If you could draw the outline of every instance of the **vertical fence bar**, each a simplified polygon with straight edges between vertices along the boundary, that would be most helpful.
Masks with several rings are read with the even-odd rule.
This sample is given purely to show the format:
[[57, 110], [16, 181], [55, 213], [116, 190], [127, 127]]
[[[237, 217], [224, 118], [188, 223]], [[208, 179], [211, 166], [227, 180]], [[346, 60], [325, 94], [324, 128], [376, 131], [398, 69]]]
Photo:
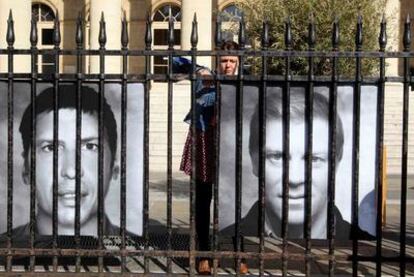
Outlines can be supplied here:
[[126, 15], [124, 10], [122, 22], [121, 42], [122, 48], [122, 77], [121, 112], [121, 176], [120, 180], [121, 184], [121, 193], [120, 197], [121, 205], [120, 217], [121, 245], [122, 254], [121, 261], [121, 271], [122, 273], [126, 272], [126, 260], [125, 256], [126, 242], [126, 210], [127, 212], [126, 201], [127, 185], [126, 181], [127, 159], [127, 76], [127, 70], [128, 62], [127, 64], [128, 45], [129, 41]]
[[[81, 140], [82, 118], [82, 100], [81, 95], [83, 75], [82, 70], [83, 69], [82, 62], [83, 38], [84, 40], [83, 29], [83, 20], [81, 14], [79, 13], [77, 21], [76, 32], [75, 39], [77, 47], [76, 56], [76, 66], [77, 70], [76, 81], [76, 163], [75, 198], [75, 245], [78, 250], [81, 248], [80, 243], [80, 215], [81, 211], [80, 207], [81, 197], [81, 172], [82, 168], [81, 161]], [[80, 273], [81, 259], [79, 254], [76, 257], [75, 271]]]
[[[408, 135], [409, 113], [409, 102], [410, 80], [410, 59], [406, 57], [403, 59], [404, 65], [404, 72], [403, 95], [403, 118], [402, 141], [401, 176], [401, 200], [400, 223], [400, 276], [405, 276], [406, 264], [406, 230], [407, 218], [406, 220], [407, 212], [407, 179], [408, 157]], [[411, 20], [408, 13], [404, 26], [403, 42], [404, 52], [409, 52], [411, 47]]]
[[[107, 41], [106, 30], [106, 24], [104, 18], [104, 14], [102, 11], [101, 16], [99, 34], [98, 38], [100, 47], [99, 50], [99, 102], [98, 109], [99, 113], [98, 118], [98, 143], [99, 147], [98, 156], [98, 227], [97, 225], [98, 233], [98, 249], [101, 250], [104, 248], [103, 243], [104, 215], [104, 191], [103, 186], [104, 155], [104, 118], [103, 109], [105, 93], [105, 45]], [[99, 273], [103, 272], [103, 258], [101, 253], [98, 258], [98, 271]]]
[[143, 177], [144, 189], [143, 193], [144, 197], [144, 203], [143, 207], [144, 211], [144, 225], [143, 223], [144, 231], [143, 230], [144, 238], [144, 273], [147, 274], [149, 273], [149, 262], [148, 258], [146, 254], [149, 249], [149, 234], [148, 230], [149, 226], [149, 130], [150, 120], [149, 116], [150, 110], [150, 96], [151, 74], [151, 58], [150, 54], [152, 41], [152, 36], [150, 12], [148, 12], [147, 17], [146, 25], [145, 42], [145, 81], [144, 88], [145, 92], [144, 99], [144, 154]]
[[[327, 212], [328, 224], [328, 236], [327, 234], [329, 251], [329, 276], [334, 276], [335, 272], [335, 214], [334, 216], [335, 201], [336, 168], [336, 157], [337, 153], [336, 151], [337, 147], [336, 140], [337, 102], [338, 78], [338, 57], [332, 57], [332, 64], [331, 83], [329, 95], [329, 108], [330, 106], [329, 115], [329, 142], [330, 148], [329, 152], [328, 175], [328, 208]], [[332, 32], [332, 52], [338, 52], [339, 42], [339, 25], [338, 18], [335, 16]]]
[[[312, 223], [312, 173], [313, 131], [313, 106], [314, 84], [314, 57], [310, 56], [308, 59], [308, 82], [307, 91], [305, 99], [305, 113], [306, 139], [305, 145], [306, 149], [305, 172], [305, 211], [304, 238], [306, 239], [305, 260], [305, 268], [306, 276], [311, 276], [311, 241], [312, 233], [311, 235]], [[310, 52], [314, 51], [316, 35], [315, 34], [315, 25], [313, 15], [311, 13], [308, 29], [308, 49]]]
[[[377, 262], [376, 273], [377, 276], [381, 276], [382, 250], [382, 220], [383, 186], [383, 157], [384, 123], [384, 105], [385, 83], [385, 57], [380, 57], [380, 76], [378, 85], [377, 106], [377, 123], [376, 162], [376, 171], [378, 200], [377, 203], [377, 210], [376, 233], [377, 237], [376, 252], [377, 256], [376, 258]], [[387, 42], [386, 25], [385, 16], [383, 16], [380, 26], [380, 32], [378, 40], [380, 49], [378, 50], [382, 53], [384, 53]]]
[[[240, 53], [239, 57], [238, 80], [237, 92], [236, 97], [236, 151], [235, 156], [236, 160], [235, 181], [236, 179], [236, 193], [235, 201], [236, 199], [235, 224], [236, 228], [235, 233], [236, 249], [236, 257], [235, 268], [236, 276], [240, 276], [240, 266], [241, 260], [239, 254], [241, 250], [242, 241], [241, 232], [241, 224], [242, 192], [242, 167], [243, 153], [242, 149], [243, 137], [243, 82], [243, 71], [244, 55]], [[244, 16], [242, 16], [239, 27], [239, 45], [240, 51], [243, 51], [245, 46], [245, 27]]]
[[6, 40], [8, 45], [7, 49], [8, 59], [8, 95], [7, 99], [8, 103], [8, 126], [7, 159], [7, 243], [8, 253], [6, 261], [6, 271], [9, 272], [12, 270], [12, 257], [10, 253], [12, 245], [13, 213], [13, 177], [14, 156], [13, 149], [14, 145], [13, 140], [13, 133], [14, 123], [13, 121], [14, 111], [13, 107], [14, 103], [14, 86], [13, 82], [14, 76], [14, 67], [13, 69], [14, 58], [13, 54], [14, 48], [13, 46], [15, 41], [14, 26], [14, 21], [12, 16], [12, 12], [10, 9], [9, 17], [7, 23], [7, 29]]
[[362, 18], [359, 14], [357, 22], [357, 27], [355, 39], [356, 53], [357, 55], [355, 59], [356, 64], [355, 79], [353, 101], [353, 126], [352, 171], [352, 216], [351, 237], [353, 242], [352, 245], [352, 272], [355, 277], [358, 275], [358, 239], [356, 233], [358, 226], [359, 184], [359, 147], [360, 125], [360, 100], [362, 76], [361, 67], [361, 58], [359, 55], [362, 50], [363, 37], [362, 34]]
[[268, 71], [267, 66], [268, 62], [266, 50], [268, 50], [269, 42], [269, 26], [267, 20], [263, 22], [261, 47], [262, 61], [262, 73], [261, 80], [262, 78], [261, 90], [259, 94], [259, 112], [260, 110], [259, 119], [259, 163], [258, 167], [259, 171], [259, 177], [258, 181], [259, 189], [259, 199], [260, 203], [258, 223], [259, 225], [259, 234], [260, 238], [259, 247], [260, 256], [259, 267], [259, 275], [264, 277], [264, 262], [263, 255], [265, 251], [265, 210], [266, 188], [265, 175], [266, 177], [266, 159], [265, 161], [266, 153], [266, 121], [267, 77]]
[[59, 72], [60, 52], [60, 44], [61, 40], [60, 29], [59, 15], [57, 12], [54, 24], [53, 39], [54, 46], [55, 64], [55, 70], [53, 76], [53, 88], [54, 92], [53, 107], [53, 225], [52, 229], [53, 241], [53, 248], [54, 252], [53, 259], [53, 271], [57, 273], [58, 261], [58, 222], [59, 218], [58, 213], [58, 194], [59, 178], [58, 174], [59, 150], [58, 152], [59, 144], [59, 82], [60, 76]]
[[[168, 250], [172, 250], [172, 134], [173, 106], [173, 98], [172, 67], [173, 61], [174, 39], [174, 22], [172, 17], [170, 17], [168, 27], [168, 71], [167, 75], [168, 81], [168, 96], [167, 127], [167, 221], [168, 243]], [[171, 257], [169, 254], [167, 257], [167, 270], [168, 274], [172, 274], [172, 264]]]
[[196, 248], [196, 242], [195, 238], [196, 234], [196, 224], [195, 220], [196, 202], [196, 186], [201, 184], [196, 183], [197, 170], [196, 159], [198, 145], [197, 144], [198, 141], [196, 135], [197, 130], [196, 127], [196, 120], [197, 120], [195, 111], [196, 99], [196, 86], [195, 82], [197, 78], [196, 74], [197, 52], [198, 35], [197, 32], [196, 15], [194, 15], [191, 38], [191, 60], [192, 58], [191, 67], [191, 133], [192, 147], [191, 152], [192, 170], [190, 184], [190, 250], [189, 261], [190, 269], [189, 276], [195, 276], [195, 261], [194, 252]]
[[[213, 185], [214, 211], [213, 209], [213, 250], [215, 255], [219, 249], [219, 240], [218, 236], [219, 228], [219, 186], [220, 154], [220, 135], [221, 121], [220, 123], [221, 115], [221, 92], [220, 81], [216, 78], [216, 74], [214, 74], [215, 79], [216, 95], [215, 109], [216, 113], [216, 125], [214, 138], [215, 152], [214, 161], [215, 159], [215, 181]], [[220, 15], [217, 15], [216, 20], [215, 47], [218, 51], [221, 47], [222, 43], [221, 20]], [[218, 260], [215, 256], [213, 263], [213, 273], [215, 277], [217, 276]], [[220, 56], [217, 52], [216, 57], [216, 70], [218, 71], [220, 64]]]
[[290, 133], [290, 102], [291, 72], [291, 61], [292, 41], [291, 24], [290, 17], [288, 17], [285, 23], [285, 49], [289, 54], [285, 58], [285, 82], [283, 88], [282, 102], [283, 106], [283, 135], [283, 168], [282, 177], [283, 181], [282, 224], [281, 234], [282, 238], [282, 275], [287, 277], [288, 267], [288, 234], [289, 200], [288, 196], [289, 194], [289, 161], [290, 151], [289, 147]]
[[[30, 159], [30, 248], [34, 251], [36, 236], [36, 148], [34, 147], [36, 144], [36, 108], [37, 80], [37, 64], [38, 54], [37, 43], [38, 41], [37, 24], [36, 20], [32, 19], [31, 21], [30, 44], [31, 42], [31, 136]], [[31, 254], [30, 261], [30, 266], [29, 270], [33, 272], [35, 268], [35, 256]]]

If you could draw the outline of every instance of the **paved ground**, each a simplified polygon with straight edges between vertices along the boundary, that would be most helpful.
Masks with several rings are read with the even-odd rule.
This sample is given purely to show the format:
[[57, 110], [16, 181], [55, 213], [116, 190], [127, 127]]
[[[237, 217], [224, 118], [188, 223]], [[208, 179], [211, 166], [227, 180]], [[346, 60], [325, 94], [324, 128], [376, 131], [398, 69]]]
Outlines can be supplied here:
[[[400, 192], [401, 182], [399, 177], [393, 176], [388, 177], [388, 186], [386, 216], [386, 224], [384, 229], [383, 250], [384, 256], [391, 257], [396, 257], [395, 261], [391, 263], [384, 263], [382, 269], [383, 275], [399, 275], [399, 270], [398, 255], [400, 248]], [[179, 232], [188, 232], [189, 212], [189, 186], [187, 177], [179, 173], [175, 173], [173, 177], [173, 228]], [[150, 217], [165, 225], [166, 219], [166, 178], [165, 174], [155, 173], [151, 175], [150, 194]], [[414, 215], [413, 211], [414, 205], [414, 178], [409, 178], [407, 199], [407, 239], [406, 244], [407, 250], [407, 254], [412, 260], [407, 266], [406, 273], [414, 275]], [[348, 275], [352, 273], [351, 261], [337, 261], [335, 273], [342, 275]], [[375, 263], [369, 262], [361, 262], [358, 269], [360, 274], [365, 275], [375, 274]], [[360, 244], [360, 249], [359, 254], [364, 255], [371, 256], [375, 254], [375, 242], [365, 244]], [[328, 266], [327, 262], [317, 262], [312, 265], [312, 270], [315, 274], [319, 274], [323, 275], [327, 274]], [[290, 262], [289, 267], [290, 273], [296, 275], [301, 275], [304, 271], [304, 262]], [[266, 264], [270, 274], [280, 274], [280, 263], [274, 261]], [[268, 240], [266, 244], [267, 249], [271, 251], [279, 251], [280, 242]], [[351, 245], [345, 245], [338, 248], [336, 252], [340, 254], [352, 254], [352, 249]], [[247, 245], [249, 245], [247, 251], [257, 251], [257, 240], [249, 237]], [[221, 261], [221, 267], [227, 267], [227, 271], [221, 271], [222, 273], [227, 272], [232, 272], [232, 262], [228, 261]], [[315, 247], [314, 253], [326, 253], [326, 246], [322, 247]], [[257, 267], [255, 262], [248, 262], [252, 265], [250, 272], [253, 274], [258, 272]], [[304, 247], [298, 246], [293, 252], [298, 251], [302, 251]], [[226, 248], [226, 244], [222, 247]]]

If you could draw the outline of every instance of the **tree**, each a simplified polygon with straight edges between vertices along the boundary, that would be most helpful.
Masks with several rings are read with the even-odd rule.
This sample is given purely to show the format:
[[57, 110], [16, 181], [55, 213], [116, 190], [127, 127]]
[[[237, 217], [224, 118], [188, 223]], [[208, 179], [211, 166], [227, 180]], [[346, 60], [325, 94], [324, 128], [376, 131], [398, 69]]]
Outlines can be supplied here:
[[[374, 51], [379, 49], [378, 38], [380, 26], [387, 0], [236, 0], [236, 6], [243, 11], [246, 24], [246, 34], [249, 39], [253, 49], [260, 49], [260, 44], [262, 33], [263, 21], [267, 20], [269, 24], [270, 49], [276, 49], [281, 50], [285, 49], [284, 35], [285, 31], [285, 23], [288, 17], [290, 18], [292, 35], [292, 50], [303, 51], [308, 50], [308, 27], [311, 16], [316, 26], [316, 51], [332, 51], [332, 27], [335, 16], [339, 21], [340, 37], [339, 50], [344, 51], [355, 51], [355, 34], [358, 15], [362, 15], [363, 23], [363, 42], [362, 51]], [[340, 58], [338, 67], [341, 75], [350, 76], [355, 75], [355, 59], [349, 58]], [[308, 68], [307, 58], [292, 58], [292, 74], [306, 75]], [[362, 60], [362, 75], [374, 75], [378, 70], [378, 59], [366, 58]], [[315, 74], [320, 75], [330, 74], [331, 62], [328, 58], [315, 58]], [[271, 58], [269, 62], [269, 74], [283, 74], [285, 65], [283, 58]], [[260, 58], [249, 57], [248, 61], [252, 66], [252, 71], [257, 74], [260, 70]]]

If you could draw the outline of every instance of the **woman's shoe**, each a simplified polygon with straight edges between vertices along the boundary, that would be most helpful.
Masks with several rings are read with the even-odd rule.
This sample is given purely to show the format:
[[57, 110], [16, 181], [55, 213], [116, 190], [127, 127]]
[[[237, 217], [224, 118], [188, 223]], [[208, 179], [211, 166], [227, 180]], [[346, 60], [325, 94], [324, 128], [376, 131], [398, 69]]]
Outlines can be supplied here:
[[239, 270], [240, 274], [247, 274], [248, 272], [248, 267], [246, 262], [242, 262], [241, 261]]
[[203, 259], [199, 261], [198, 266], [198, 273], [201, 275], [211, 275], [211, 268], [208, 259]]

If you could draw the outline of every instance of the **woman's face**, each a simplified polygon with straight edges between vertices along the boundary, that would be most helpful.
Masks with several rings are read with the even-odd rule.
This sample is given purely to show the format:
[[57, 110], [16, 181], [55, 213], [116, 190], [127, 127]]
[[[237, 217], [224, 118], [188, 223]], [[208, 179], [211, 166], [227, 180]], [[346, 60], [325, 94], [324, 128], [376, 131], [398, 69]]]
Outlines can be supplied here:
[[221, 74], [230, 75], [235, 75], [239, 62], [239, 60], [237, 56], [221, 56], [220, 59], [219, 70]]

